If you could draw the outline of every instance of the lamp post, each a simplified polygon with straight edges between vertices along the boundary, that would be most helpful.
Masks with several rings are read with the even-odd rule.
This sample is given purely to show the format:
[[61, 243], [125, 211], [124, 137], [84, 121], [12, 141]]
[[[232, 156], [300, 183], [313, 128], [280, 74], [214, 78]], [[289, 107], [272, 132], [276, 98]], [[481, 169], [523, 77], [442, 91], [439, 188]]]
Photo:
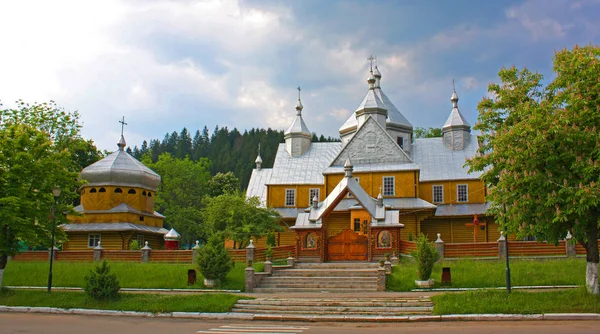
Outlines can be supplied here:
[[506, 205], [505, 203], [503, 207], [504, 211], [504, 225], [505, 239], [506, 259], [506, 282], [507, 292], [510, 293], [511, 291], [511, 282], [509, 262], [509, 254], [508, 237], [506, 223]]
[[48, 283], [47, 292], [51, 294], [52, 280], [52, 272], [54, 253], [54, 241], [55, 235], [56, 219], [56, 215], [58, 203], [58, 199], [62, 190], [58, 187], [52, 188], [52, 193], [54, 197], [54, 201], [53, 212], [52, 216], [53, 222], [51, 233], [51, 237], [50, 260], [50, 266], [49, 270]]

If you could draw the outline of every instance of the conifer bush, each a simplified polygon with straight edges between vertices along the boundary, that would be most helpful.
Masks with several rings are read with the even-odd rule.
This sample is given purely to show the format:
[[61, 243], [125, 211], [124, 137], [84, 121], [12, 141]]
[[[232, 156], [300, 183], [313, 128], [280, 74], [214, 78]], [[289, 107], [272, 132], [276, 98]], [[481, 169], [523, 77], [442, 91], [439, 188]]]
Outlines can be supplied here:
[[432, 243], [428, 241], [427, 237], [421, 233], [417, 241], [417, 246], [416, 259], [419, 279], [423, 281], [429, 280], [431, 276], [434, 264], [438, 261], [439, 255], [437, 251]]
[[109, 300], [117, 298], [120, 289], [120, 285], [115, 274], [110, 272], [110, 268], [106, 260], [104, 260], [93, 269], [86, 275], [83, 288], [86, 295], [96, 300]]
[[213, 236], [209, 240], [199, 251], [196, 261], [202, 275], [208, 279], [217, 279], [221, 281], [225, 279], [226, 276], [233, 266], [233, 261], [224, 246], [223, 240], [217, 236]]

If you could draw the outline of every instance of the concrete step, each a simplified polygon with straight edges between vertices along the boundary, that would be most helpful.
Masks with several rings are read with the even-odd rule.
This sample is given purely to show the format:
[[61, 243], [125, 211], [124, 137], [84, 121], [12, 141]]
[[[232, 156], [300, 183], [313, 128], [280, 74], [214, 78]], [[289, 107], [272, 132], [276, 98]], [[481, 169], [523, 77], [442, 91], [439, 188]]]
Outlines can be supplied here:
[[317, 263], [307, 263], [297, 262], [294, 267], [296, 268], [303, 269], [307, 268], [314, 269], [377, 269], [380, 265], [376, 262], [339, 262]]
[[235, 304], [234, 309], [239, 311], [242, 310], [260, 311], [265, 313], [269, 313], [277, 311], [294, 311], [301, 314], [310, 313], [333, 312], [349, 312], [372, 313], [376, 312], [379, 313], [390, 313], [394, 314], [403, 313], [417, 313], [430, 312], [433, 308], [428, 306], [406, 307], [369, 307], [347, 306], [291, 306], [269, 305], [263, 305], [257, 306], [257, 305]]
[[324, 306], [333, 307], [339, 306], [348, 307], [420, 307], [425, 306], [430, 307], [434, 305], [430, 300], [426, 299], [420, 300], [416, 299], [412, 300], [406, 300], [402, 299], [398, 300], [351, 300], [339, 299], [335, 300], [331, 299], [318, 300], [298, 299], [273, 300], [269, 299], [265, 300], [261, 299], [256, 299], [252, 300], [238, 300], [237, 305], [241, 305], [262, 306], [266, 305], [271, 306], [284, 306], [288, 307], [301, 306], [315, 306], [320, 307]]
[[[298, 282], [306, 282], [308, 283], [316, 280], [315, 277], [297, 276], [268, 276], [261, 279], [261, 284], [266, 283], [270, 283], [275, 282], [279, 283]], [[322, 283], [326, 283], [333, 282], [338, 283], [341, 281], [350, 281], [354, 283], [362, 283], [377, 282], [377, 277], [372, 277], [368, 276], [362, 277], [363, 276], [353, 277], [333, 277], [323, 276], [318, 278], [318, 282]]]
[[[255, 293], [304, 293], [315, 292], [336, 293], [356, 293], [358, 289], [336, 288], [276, 288], [266, 288], [258, 287], [253, 289]], [[360, 289], [361, 292], [376, 292], [376, 289]]]
[[378, 311], [377, 309], [373, 309], [368, 311], [354, 311], [350, 310], [344, 311], [323, 311], [305, 312], [301, 312], [293, 310], [257, 310], [239, 309], [233, 308], [232, 311], [234, 313], [257, 314], [291, 314], [314, 315], [374, 315], [387, 316], [410, 315], [427, 315], [431, 314], [432, 308], [424, 310], [412, 311], [407, 310], [403, 311], [395, 312]]
[[289, 283], [280, 283], [277, 282], [273, 283], [260, 284], [260, 288], [269, 288], [273, 289], [290, 288], [299, 288], [322, 289], [341, 288], [348, 289], [363, 290], [367, 289], [376, 290], [377, 288], [377, 282], [355, 284], [351, 283], [338, 282], [322, 283], [318, 282], [310, 283], [303, 282]]
[[272, 272], [272, 277], [285, 276], [294, 276], [317, 277], [376, 277], [378, 274], [377, 270], [369, 269], [353, 269], [355, 270], [339, 269], [286, 269]]

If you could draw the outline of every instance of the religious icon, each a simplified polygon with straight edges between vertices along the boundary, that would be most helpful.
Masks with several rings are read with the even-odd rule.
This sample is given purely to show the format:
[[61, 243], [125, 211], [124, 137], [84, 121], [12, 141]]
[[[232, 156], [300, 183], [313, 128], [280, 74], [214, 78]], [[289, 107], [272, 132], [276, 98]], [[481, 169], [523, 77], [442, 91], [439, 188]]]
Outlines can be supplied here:
[[378, 236], [378, 248], [390, 248], [391, 246], [391, 236], [389, 231], [381, 231]]
[[310, 249], [316, 248], [316, 238], [314, 233], [309, 233], [306, 238], [306, 244], [305, 248]]

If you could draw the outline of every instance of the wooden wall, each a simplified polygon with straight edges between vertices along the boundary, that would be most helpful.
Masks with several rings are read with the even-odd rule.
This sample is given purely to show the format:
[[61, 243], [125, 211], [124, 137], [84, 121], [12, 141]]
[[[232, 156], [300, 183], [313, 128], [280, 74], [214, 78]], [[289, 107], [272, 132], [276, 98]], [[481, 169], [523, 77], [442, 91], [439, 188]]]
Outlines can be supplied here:
[[[479, 180], [453, 180], [451, 181], [445, 181], [423, 182], [419, 183], [419, 198], [420, 198], [433, 204], [433, 193], [432, 194], [433, 185], [443, 185], [443, 203], [434, 203], [435, 204], [455, 204], [478, 203], [485, 203], [485, 187], [483, 182]], [[468, 184], [468, 202], [457, 202], [457, 184]]]
[[139, 233], [130, 231], [128, 232], [103, 232], [95, 233], [97, 232], [89, 233], [67, 233], [68, 241], [64, 243], [63, 250], [68, 251], [94, 249], [89, 247], [88, 246], [88, 236], [91, 234], [101, 234], [101, 245], [104, 249], [111, 250], [125, 250], [129, 249], [129, 244], [138, 234], [143, 235], [144, 239], [149, 242], [149, 247], [153, 249], [164, 249], [164, 239], [162, 235], [149, 234]]
[[[353, 173], [353, 177], [358, 178], [361, 186], [370, 196], [376, 198], [380, 192], [380, 187], [382, 187], [383, 177], [386, 176], [394, 176], [395, 180], [395, 192], [394, 196], [385, 196], [388, 197], [416, 197], [418, 194], [418, 189], [416, 186], [418, 182], [418, 171], [392, 171], [390, 172], [356, 173]], [[341, 180], [344, 176], [344, 174], [330, 174], [325, 176], [326, 193], [329, 194]]]
[[324, 189], [323, 185], [268, 185], [267, 198], [267, 207], [285, 207], [285, 199], [286, 189], [295, 189], [296, 194], [295, 203], [294, 207], [303, 208], [307, 208], [310, 202], [309, 201], [310, 189], [317, 188], [319, 189], [319, 202], [325, 199]]
[[327, 230], [327, 236], [330, 237], [334, 236], [338, 234], [345, 229], [351, 228], [350, 212], [332, 212], [325, 220], [324, 224]]

